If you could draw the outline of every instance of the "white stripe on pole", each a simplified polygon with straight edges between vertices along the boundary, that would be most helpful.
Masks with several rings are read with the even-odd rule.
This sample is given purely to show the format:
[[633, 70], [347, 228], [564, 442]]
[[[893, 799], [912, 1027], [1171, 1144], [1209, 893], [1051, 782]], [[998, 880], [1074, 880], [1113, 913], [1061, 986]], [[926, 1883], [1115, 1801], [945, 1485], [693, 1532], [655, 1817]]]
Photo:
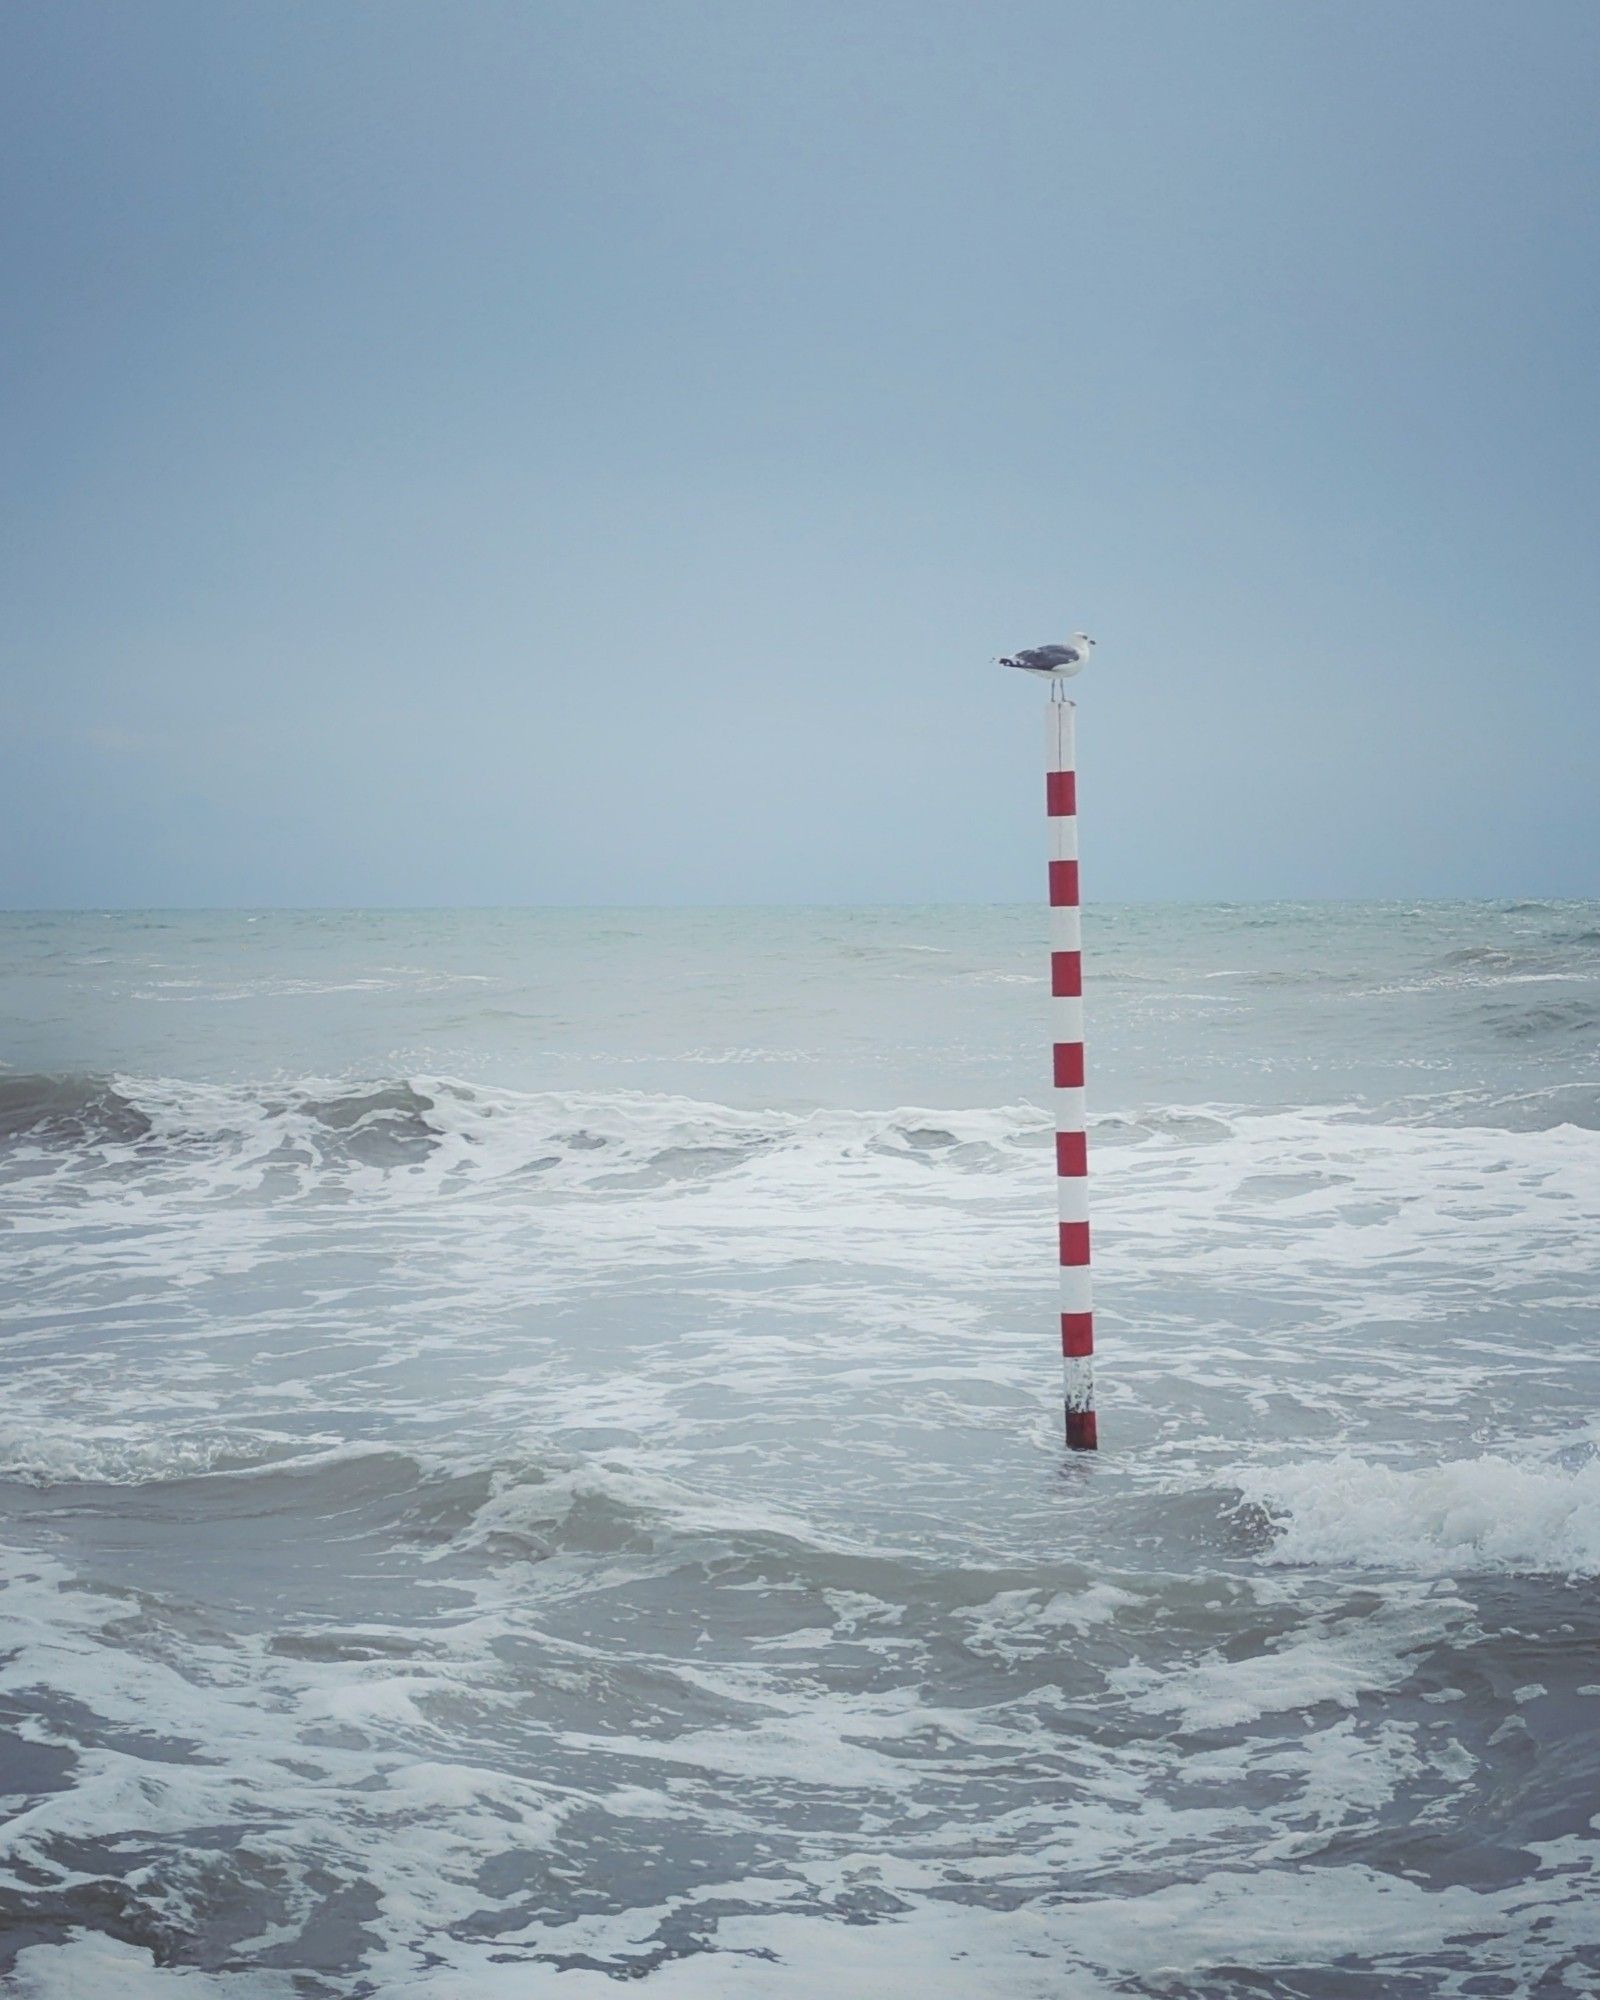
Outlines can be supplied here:
[[1057, 1174], [1058, 1200], [1058, 1220], [1066, 1222], [1088, 1223], [1087, 1179], [1083, 1176], [1068, 1176]]
[[1060, 1284], [1061, 1303], [1063, 1312], [1085, 1314], [1092, 1312], [1091, 1283], [1087, 1268], [1062, 1268]]

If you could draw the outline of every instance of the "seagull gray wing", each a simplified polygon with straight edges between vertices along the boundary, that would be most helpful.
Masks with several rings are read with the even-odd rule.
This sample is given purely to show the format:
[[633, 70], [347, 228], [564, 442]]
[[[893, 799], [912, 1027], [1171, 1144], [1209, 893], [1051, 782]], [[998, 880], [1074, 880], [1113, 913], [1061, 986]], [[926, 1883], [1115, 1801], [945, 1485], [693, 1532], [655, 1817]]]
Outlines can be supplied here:
[[1077, 662], [1080, 657], [1079, 651], [1071, 646], [1057, 644], [1023, 650], [1012, 656], [1015, 664], [1024, 668], [1036, 670], [1046, 670]]

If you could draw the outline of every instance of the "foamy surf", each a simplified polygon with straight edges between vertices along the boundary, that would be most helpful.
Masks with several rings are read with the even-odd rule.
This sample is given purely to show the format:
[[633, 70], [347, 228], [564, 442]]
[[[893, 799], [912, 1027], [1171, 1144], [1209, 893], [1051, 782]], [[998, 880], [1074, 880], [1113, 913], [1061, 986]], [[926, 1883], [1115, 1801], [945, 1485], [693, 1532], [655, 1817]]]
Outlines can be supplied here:
[[1459, 1459], [1431, 1467], [1404, 1469], [1346, 1454], [1328, 1460], [1259, 1469], [1241, 1474], [1240, 1490], [1271, 1522], [1273, 1539], [1266, 1559], [1275, 1563], [1348, 1565], [1360, 1568], [1438, 1573], [1483, 1571], [1587, 1578], [1600, 1573], [1600, 1457], [1572, 1467], [1495, 1455]]
[[[1563, 1992], [1599, 1966], [1587, 1763], [1600, 1728], [1594, 1467], [1573, 1418], [1600, 1394], [1592, 1331], [1600, 1169], [1581, 1031], [1593, 915], [1534, 907], [1497, 918], [1451, 911], [1099, 913], [1091, 1147], [1107, 1447], [1096, 1464], [1063, 1460], [1051, 1353], [1052, 1207], [1031, 912], [538, 916], [225, 919], [28, 921], [13, 1070], [0, 1080], [6, 1387], [0, 1434], [6, 1604], [0, 1707], [8, 1717], [0, 1928], [13, 1986], [50, 1999], [100, 1986], [228, 2000], [603, 1992], [625, 1980], [665, 1994], [1174, 1994]], [[1339, 978], [1306, 965], [1305, 939], [1339, 925]], [[118, 1045], [74, 1011], [89, 993], [115, 1002]]]

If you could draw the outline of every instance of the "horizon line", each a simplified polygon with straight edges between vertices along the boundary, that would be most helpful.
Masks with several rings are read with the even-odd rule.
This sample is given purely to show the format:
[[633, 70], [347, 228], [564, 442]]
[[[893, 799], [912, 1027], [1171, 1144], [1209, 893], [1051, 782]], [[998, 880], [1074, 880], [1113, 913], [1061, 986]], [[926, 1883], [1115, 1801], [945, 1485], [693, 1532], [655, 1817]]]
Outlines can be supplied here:
[[[749, 900], [655, 903], [616, 902], [442, 903], [296, 903], [0, 904], [0, 917], [179, 915], [406, 915], [623, 912], [661, 914], [724, 911], [799, 911], [1029, 910], [1046, 907], [1043, 899], [860, 901], [797, 901], [763, 902]], [[1593, 904], [1600, 901], [1600, 889], [1591, 895], [1541, 895], [1529, 892], [1488, 895], [1401, 895], [1379, 896], [1288, 895], [1253, 897], [1108, 897], [1084, 904], [1085, 913], [1098, 909], [1237, 909], [1287, 907], [1396, 909], [1419, 906], [1506, 908]]]

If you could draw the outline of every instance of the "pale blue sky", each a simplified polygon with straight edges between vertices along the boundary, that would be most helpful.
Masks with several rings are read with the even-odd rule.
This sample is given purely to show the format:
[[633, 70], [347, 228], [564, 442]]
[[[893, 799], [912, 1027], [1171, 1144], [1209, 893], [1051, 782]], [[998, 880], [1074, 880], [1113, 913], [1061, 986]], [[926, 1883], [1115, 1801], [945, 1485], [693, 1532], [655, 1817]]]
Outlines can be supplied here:
[[1600, 8], [1584, 3], [1027, 0], [332, 0], [11, 0], [0, 20], [5, 360], [0, 902], [25, 905], [976, 900], [1028, 898], [1041, 886], [1039, 691], [987, 662], [1085, 623], [1102, 642], [1079, 708], [1088, 897], [1599, 894]]

